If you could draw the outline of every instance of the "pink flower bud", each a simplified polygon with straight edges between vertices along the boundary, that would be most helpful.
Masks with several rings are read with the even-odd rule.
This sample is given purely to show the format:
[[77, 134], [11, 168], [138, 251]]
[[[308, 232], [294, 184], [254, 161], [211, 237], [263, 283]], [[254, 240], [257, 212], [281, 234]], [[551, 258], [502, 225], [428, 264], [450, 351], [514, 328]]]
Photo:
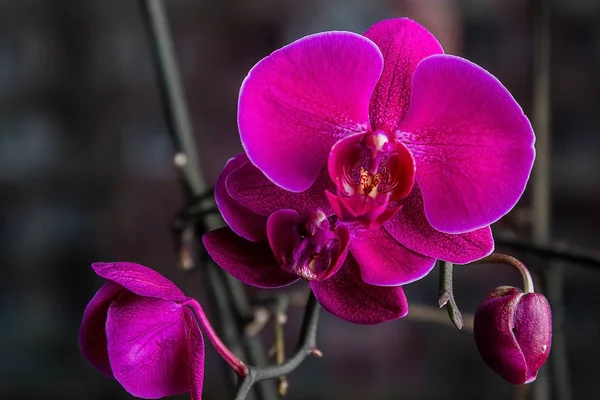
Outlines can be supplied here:
[[525, 294], [518, 288], [504, 286], [497, 288], [486, 296], [476, 313], [474, 323], [474, 334], [477, 347], [485, 362], [497, 373], [512, 384], [528, 384], [536, 379], [537, 373], [548, 357], [550, 351], [552, 334], [552, 319], [551, 310], [548, 302], [544, 296], [538, 293], [529, 293]]

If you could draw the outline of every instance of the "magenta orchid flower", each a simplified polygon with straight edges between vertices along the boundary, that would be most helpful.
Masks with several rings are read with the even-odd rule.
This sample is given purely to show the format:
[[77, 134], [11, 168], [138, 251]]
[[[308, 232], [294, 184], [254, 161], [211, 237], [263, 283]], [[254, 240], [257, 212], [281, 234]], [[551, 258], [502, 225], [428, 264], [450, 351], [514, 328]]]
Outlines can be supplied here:
[[[529, 122], [509, 92], [487, 71], [461, 58], [442, 54], [441, 46], [425, 28], [407, 19], [393, 19], [376, 24], [362, 36], [348, 32], [329, 32], [307, 36], [265, 57], [250, 71], [240, 90], [238, 121], [242, 143], [247, 153], [229, 161], [215, 188], [217, 205], [229, 227], [207, 234], [203, 241], [214, 260], [231, 274], [246, 283], [262, 287], [284, 286], [301, 278], [307, 279], [324, 308], [345, 320], [362, 323], [375, 323], [406, 314], [404, 300], [393, 306], [398, 312], [373, 318], [357, 315], [355, 290], [359, 288], [397, 290], [397, 299], [404, 298], [398, 287], [424, 277], [439, 259], [456, 263], [467, 263], [492, 253], [493, 241], [489, 225], [509, 211], [521, 196], [530, 173], [534, 157], [534, 136]], [[344, 282], [351, 278], [354, 286]]]
[[[396, 263], [395, 256], [402, 256], [406, 262], [399, 276], [403, 279], [398, 284], [406, 283], [428, 272], [435, 261], [412, 252], [402, 246], [382, 228], [367, 230], [358, 223], [339, 223], [323, 193], [331, 184], [326, 175], [303, 193], [295, 193], [282, 189], [271, 182], [242, 154], [228, 162], [215, 187], [215, 198], [222, 215], [229, 226], [209, 232], [202, 237], [210, 256], [231, 275], [245, 283], [264, 288], [282, 287], [303, 278], [308, 281], [317, 299], [325, 309], [342, 319], [360, 324], [374, 324], [405, 316], [408, 311], [407, 303], [402, 287], [397, 285], [390, 287], [373, 285], [365, 282], [363, 270], [375, 275], [384, 268], [393, 268]], [[375, 240], [382, 252], [362, 251]]]
[[[534, 136], [530, 123], [515, 100], [496, 78], [482, 68], [462, 58], [445, 54], [436, 39], [423, 27], [408, 19], [391, 19], [376, 24], [362, 36], [351, 32], [327, 32], [307, 36], [272, 53], [253, 67], [240, 88], [238, 123], [242, 143], [250, 161], [276, 185], [291, 192], [304, 192], [322, 178], [322, 171], [326, 169], [334, 186], [326, 195], [335, 214], [343, 221], [356, 221], [368, 228], [384, 225], [387, 232], [409, 249], [427, 256], [462, 263], [484, 256], [480, 246], [470, 246], [473, 241], [492, 242], [488, 226], [510, 211], [523, 193], [534, 159]], [[475, 252], [453, 244], [457, 241], [468, 247], [476, 247]]]
[[121, 262], [117, 263], [96, 263], [92, 266], [95, 272], [108, 281], [96, 294], [86, 308], [79, 334], [79, 343], [83, 356], [96, 368], [108, 377], [114, 378], [133, 396], [152, 399], [188, 392], [193, 400], [199, 400], [201, 396], [204, 370], [204, 341], [199, 327], [191, 310], [186, 307], [187, 303], [197, 304], [194, 300], [187, 297], [171, 282], [153, 270], [137, 264]]
[[[223, 245], [223, 240], [209, 239], [206, 246], [220, 265], [246, 283], [269, 287], [285, 284], [302, 277], [313, 281], [333, 277], [342, 264], [347, 245], [348, 259], [366, 284], [378, 286], [399, 286], [421, 278], [431, 270], [436, 259], [463, 264], [491, 254], [494, 245], [489, 225], [509, 210], [521, 196], [532, 166], [534, 136], [526, 116], [505, 88], [489, 73], [462, 58], [444, 55], [435, 38], [418, 24], [405, 18], [379, 22], [363, 36], [347, 32], [330, 32], [304, 37], [261, 60], [250, 72], [241, 88], [238, 119], [241, 138], [250, 162], [241, 156], [229, 162], [217, 185], [216, 196], [220, 211], [233, 232], [247, 241], [264, 244], [262, 252], [249, 245]], [[275, 257], [274, 269], [287, 271], [286, 280], [259, 267], [252, 273], [246, 260], [251, 252]], [[329, 249], [325, 258], [315, 246]], [[275, 280], [265, 283], [261, 273]]]

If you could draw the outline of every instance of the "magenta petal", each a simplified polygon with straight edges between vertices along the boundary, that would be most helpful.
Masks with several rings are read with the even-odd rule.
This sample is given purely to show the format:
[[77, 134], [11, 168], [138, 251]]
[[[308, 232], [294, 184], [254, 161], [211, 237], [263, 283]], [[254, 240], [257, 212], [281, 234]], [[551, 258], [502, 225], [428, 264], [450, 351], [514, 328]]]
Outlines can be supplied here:
[[407, 284], [422, 278], [429, 273], [435, 264], [435, 259], [414, 252], [401, 245], [382, 227], [375, 229], [354, 230], [350, 246], [350, 252], [356, 259], [363, 280], [367, 283], [379, 286], [393, 286]]
[[351, 235], [350, 231], [348, 227], [342, 224], [338, 224], [335, 230], [336, 235], [340, 242], [340, 250], [338, 255], [332, 260], [332, 264], [329, 270], [323, 276], [319, 277], [322, 280], [328, 279], [332, 276], [336, 274], [343, 265], [346, 260], [349, 249], [350, 239], [351, 241]]
[[292, 262], [292, 257], [295, 249], [299, 244], [302, 238], [296, 227], [300, 221], [299, 214], [293, 210], [283, 209], [274, 213], [268, 218], [267, 225], [267, 234], [270, 247], [279, 265], [286, 265]]
[[417, 180], [423, 196], [426, 216], [433, 227], [446, 233], [462, 233], [490, 225], [511, 210], [522, 194], [530, 174], [535, 155], [533, 144], [534, 136], [530, 123], [515, 100], [496, 78], [480, 67], [459, 57], [444, 55], [430, 56], [421, 62], [415, 72], [410, 110], [400, 127], [399, 137], [413, 153], [417, 166]]
[[494, 243], [490, 227], [486, 227], [462, 234], [447, 234], [434, 229], [426, 218], [423, 207], [423, 200], [419, 188], [415, 185], [410, 195], [402, 202], [403, 206], [396, 216], [384, 225], [385, 229], [400, 243], [413, 251], [433, 258], [460, 264], [464, 264], [484, 257], [490, 254], [494, 248]]
[[388, 161], [388, 166], [390, 169], [390, 178], [397, 183], [397, 187], [393, 191], [393, 195], [390, 201], [395, 201], [404, 199], [409, 195], [415, 183], [416, 167], [414, 157], [408, 148], [401, 141], [396, 141], [395, 144], [396, 155]]
[[374, 286], [364, 283], [361, 278], [359, 270], [354, 259], [348, 255], [346, 264], [333, 276], [329, 279], [324, 281], [313, 281], [309, 283], [319, 303], [328, 311], [339, 318], [353, 323], [369, 325], [376, 324], [406, 316], [408, 312], [408, 304], [401, 286], [393, 287], [386, 287]]
[[231, 197], [226, 186], [226, 181], [232, 173], [246, 164], [252, 169], [256, 169], [248, 160], [246, 155], [243, 153], [228, 161], [219, 177], [215, 186], [215, 200], [219, 210], [223, 218], [227, 224], [234, 232], [248, 240], [254, 241], [258, 241], [266, 237], [266, 233], [265, 229], [266, 223], [266, 218], [256, 213], [241, 205]]
[[346, 206], [339, 197], [333, 194], [326, 190], [325, 194], [334, 212], [340, 219], [345, 221], [352, 220], [354, 217], [350, 212]]
[[157, 272], [147, 267], [138, 264], [126, 262], [115, 262], [111, 263], [95, 263], [91, 266], [97, 274], [103, 278], [116, 283], [136, 294], [142, 296], [154, 297], [174, 301], [182, 301], [187, 298], [180, 289], [169, 280]]
[[538, 293], [529, 293], [523, 295], [516, 311], [514, 319], [514, 327], [513, 332], [527, 363], [527, 370], [526, 383], [530, 383], [536, 379], [538, 371], [546, 361], [550, 353], [552, 334], [552, 314], [549, 303], [543, 295]]
[[367, 196], [338, 197], [326, 190], [325, 194], [335, 214], [343, 221], [357, 221], [367, 228], [372, 229], [379, 227], [394, 216], [402, 206], [388, 206], [389, 193], [384, 195], [379, 199], [373, 199]]
[[82, 323], [79, 332], [79, 344], [83, 357], [102, 373], [108, 377], [113, 378], [113, 375], [108, 356], [107, 347], [106, 331], [105, 327], [109, 305], [125, 290], [120, 286], [112, 282], [108, 282], [99, 289], [87, 306], [84, 313]]
[[522, 384], [526, 381], [527, 371], [526, 361], [513, 332], [514, 324], [514, 315], [517, 309], [519, 301], [523, 295], [521, 291], [515, 288], [501, 287], [488, 295], [477, 311], [474, 322], [474, 337], [482, 358], [497, 372], [511, 383]]
[[184, 307], [184, 316], [186, 325], [188, 365], [188, 376], [189, 392], [192, 400], [201, 400], [202, 395], [204, 372], [204, 358], [205, 354], [203, 337], [195, 317], [192, 311], [186, 307]]
[[411, 100], [411, 91], [413, 75], [415, 69], [421, 60], [430, 55], [443, 53], [443, 49], [434, 36], [418, 23], [406, 18], [398, 18], [379, 22], [365, 32], [365, 36], [372, 40], [380, 49], [384, 58], [384, 68], [379, 81], [373, 93], [370, 104], [371, 123], [374, 130], [380, 129], [391, 133], [405, 117]]
[[132, 396], [152, 399], [188, 392], [189, 362], [186, 323], [184, 319], [183, 306], [172, 301], [148, 297], [141, 297], [129, 292], [124, 292], [109, 308], [106, 329], [109, 359], [116, 379]]
[[267, 240], [256, 242], [251, 242], [235, 234], [231, 229], [225, 227], [206, 233], [203, 237], [203, 242], [208, 252], [217, 264], [238, 280], [251, 285], [264, 288], [271, 288], [289, 285], [299, 278], [282, 270], [276, 261], [270, 248]]
[[339, 139], [347, 134], [367, 131], [369, 124], [368, 108], [371, 94], [380, 75], [383, 63], [381, 54], [377, 46], [363, 36], [354, 33], [334, 31], [306, 36], [276, 51], [262, 60], [252, 68], [241, 87], [238, 109], [238, 123], [242, 143], [251, 161], [275, 183], [285, 189], [296, 192], [304, 191], [314, 182], [320, 170], [326, 163], [331, 146]]
[[285, 190], [275, 185], [257, 168], [249, 162], [230, 174], [226, 181], [227, 189], [229, 193], [239, 204], [257, 214], [268, 216], [279, 209], [292, 209], [303, 215], [307, 215], [320, 208], [327, 216], [333, 213], [324, 193], [327, 190], [333, 190], [334, 186], [329, 177], [325, 168], [321, 170], [315, 182], [304, 192], [296, 193]]
[[366, 133], [358, 133], [347, 136], [343, 139], [336, 142], [331, 149], [327, 165], [330, 178], [335, 183], [337, 187], [344, 195], [348, 196], [353, 194], [354, 189], [346, 186], [347, 176], [345, 169], [349, 166], [351, 168], [363, 158], [363, 146], [360, 145]]

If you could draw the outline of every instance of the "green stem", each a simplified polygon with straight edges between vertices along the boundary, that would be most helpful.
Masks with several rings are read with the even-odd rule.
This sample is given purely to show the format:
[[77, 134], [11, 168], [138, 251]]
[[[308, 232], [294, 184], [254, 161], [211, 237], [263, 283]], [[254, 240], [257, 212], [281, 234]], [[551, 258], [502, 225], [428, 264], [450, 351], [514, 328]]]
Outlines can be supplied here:
[[447, 311], [451, 321], [459, 330], [463, 328], [464, 324], [463, 318], [454, 298], [453, 287], [453, 263], [442, 261], [441, 260], [440, 271], [439, 289], [440, 288], [438, 301], [440, 308], [446, 306]]
[[533, 280], [531, 275], [529, 271], [525, 265], [519, 260], [511, 256], [497, 253], [492, 254], [471, 264], [497, 263], [509, 265], [518, 270], [522, 276], [523, 282], [523, 292], [527, 294], [528, 293], [534, 293], [535, 289]]

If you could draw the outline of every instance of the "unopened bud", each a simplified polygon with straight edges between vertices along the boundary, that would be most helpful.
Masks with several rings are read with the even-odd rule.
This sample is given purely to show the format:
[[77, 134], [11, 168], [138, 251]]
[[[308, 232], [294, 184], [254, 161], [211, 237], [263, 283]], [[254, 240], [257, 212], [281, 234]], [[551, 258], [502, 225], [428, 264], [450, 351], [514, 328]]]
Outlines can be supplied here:
[[523, 293], [520, 289], [505, 286], [497, 288], [487, 295], [475, 314], [474, 325], [474, 335], [477, 346], [483, 359], [495, 372], [508, 381], [514, 384], [524, 384], [532, 382], [536, 379], [538, 371], [547, 359], [550, 351], [552, 334], [552, 319], [551, 310], [548, 302], [544, 296], [538, 293]]

